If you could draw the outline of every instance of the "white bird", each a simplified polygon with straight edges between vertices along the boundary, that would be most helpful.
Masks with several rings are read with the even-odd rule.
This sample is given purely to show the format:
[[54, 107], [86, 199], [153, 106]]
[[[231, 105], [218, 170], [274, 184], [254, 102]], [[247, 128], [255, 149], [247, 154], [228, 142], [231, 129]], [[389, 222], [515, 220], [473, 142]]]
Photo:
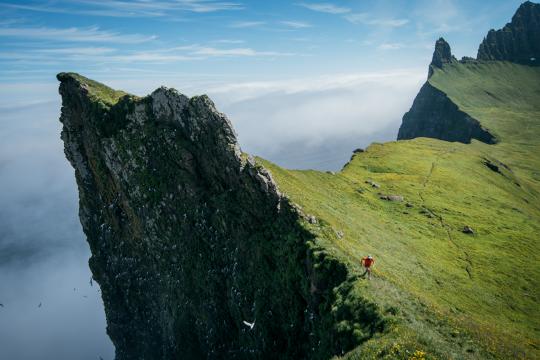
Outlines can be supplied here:
[[254, 328], [255, 322], [251, 323], [248, 322], [244, 320], [243, 323], [252, 330]]

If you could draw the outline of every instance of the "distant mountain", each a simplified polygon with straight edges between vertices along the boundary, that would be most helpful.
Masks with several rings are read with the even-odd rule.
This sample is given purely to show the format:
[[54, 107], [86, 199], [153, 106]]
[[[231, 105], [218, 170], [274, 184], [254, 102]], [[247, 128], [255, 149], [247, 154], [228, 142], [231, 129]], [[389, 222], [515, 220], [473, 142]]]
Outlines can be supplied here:
[[521, 5], [513, 17], [511, 22], [501, 29], [496, 31], [491, 29], [479, 47], [477, 58], [479, 60], [495, 60], [516, 62], [521, 64], [536, 65], [540, 65], [540, 4], [538, 4], [527, 1]]
[[[463, 111], [442, 91], [435, 87], [428, 80], [423, 86], [415, 99], [410, 111], [404, 115], [398, 134], [398, 139], [412, 139], [418, 137], [427, 137], [450, 141], [457, 141], [469, 144], [473, 138], [491, 144], [496, 142], [495, 136], [482, 126], [479, 121]], [[436, 69], [442, 70], [445, 65], [458, 63], [457, 59], [452, 55], [450, 45], [441, 37], [436, 43], [432, 61], [429, 67], [429, 79], [433, 75]]]
[[[487, 124], [482, 124], [469, 113], [464, 112], [449, 98], [445, 92], [433, 85], [431, 78], [437, 69], [444, 71], [444, 65], [453, 64], [455, 69], [459, 68], [457, 59], [452, 55], [450, 45], [441, 37], [436, 43], [427, 81], [418, 94], [409, 112], [405, 113], [398, 135], [398, 139], [410, 139], [418, 137], [429, 137], [449, 141], [456, 141], [467, 143], [475, 139], [491, 144], [497, 142], [497, 138], [493, 132], [488, 129]], [[479, 47], [477, 61], [466, 57], [461, 60], [460, 64], [474, 63], [480, 66], [483, 62], [496, 61], [508, 61], [520, 64], [535, 65], [540, 64], [540, 5], [530, 2], [525, 2], [517, 10], [510, 23], [500, 30], [490, 30], [488, 34]]]

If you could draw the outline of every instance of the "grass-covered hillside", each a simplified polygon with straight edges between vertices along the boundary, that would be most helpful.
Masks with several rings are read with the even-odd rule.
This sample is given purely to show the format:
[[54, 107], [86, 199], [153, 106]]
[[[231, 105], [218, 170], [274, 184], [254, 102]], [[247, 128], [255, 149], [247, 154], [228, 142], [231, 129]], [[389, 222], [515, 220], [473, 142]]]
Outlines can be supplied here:
[[[491, 145], [473, 140], [471, 144], [454, 143], [425, 138], [371, 145], [366, 151], [356, 153], [348, 164], [337, 174], [308, 171], [287, 170], [260, 159], [272, 173], [281, 190], [308, 213], [314, 215], [331, 236], [321, 236], [319, 241], [335, 251], [355, 271], [360, 272], [360, 258], [371, 253], [376, 259], [375, 276], [372, 281], [357, 279], [357, 290], [394, 314], [391, 327], [380, 337], [375, 337], [346, 356], [352, 358], [505, 358], [538, 358], [540, 354], [540, 251], [538, 242], [540, 231], [540, 68], [501, 62], [453, 62], [436, 69], [429, 82], [447, 95], [460, 109], [479, 121], [497, 137], [499, 143]], [[404, 201], [389, 201], [380, 198], [385, 195], [401, 195]], [[466, 225], [473, 230], [473, 234], [462, 232]]]

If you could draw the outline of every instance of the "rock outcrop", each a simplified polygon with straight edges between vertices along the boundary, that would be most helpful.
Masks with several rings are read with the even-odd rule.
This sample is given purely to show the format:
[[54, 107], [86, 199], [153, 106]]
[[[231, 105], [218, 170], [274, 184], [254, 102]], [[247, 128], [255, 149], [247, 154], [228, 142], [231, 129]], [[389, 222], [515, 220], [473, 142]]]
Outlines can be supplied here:
[[384, 328], [384, 320], [376, 306], [365, 300], [353, 300], [350, 278], [346, 266], [319, 246], [314, 232], [307, 216], [279, 192], [270, 174], [241, 152], [231, 125], [207, 96], [188, 98], [172, 89], [160, 88], [147, 97], [140, 98], [115, 91], [76, 74], [62, 72], [58, 76], [62, 98], [61, 123], [66, 156], [74, 167], [80, 198], [80, 219], [92, 253], [90, 264], [94, 279], [100, 284], [107, 318], [107, 331], [115, 346], [117, 359], [286, 358], [326, 359], [350, 350]]
[[490, 30], [479, 47], [477, 58], [479, 60], [502, 60], [531, 65], [540, 65], [540, 4], [538, 4], [527, 1], [520, 6], [510, 22], [500, 30]]
[[450, 63], [458, 60], [452, 55], [450, 45], [441, 37], [436, 41], [435, 48], [432, 59], [429, 69], [429, 78], [433, 73], [433, 67], [442, 68], [444, 64]]
[[470, 143], [473, 138], [492, 145], [497, 141], [494, 135], [482, 127], [479, 121], [462, 111], [458, 107], [446, 94], [432, 85], [429, 80], [433, 75], [436, 69], [443, 69], [446, 65], [459, 62], [452, 54], [450, 46], [443, 38], [439, 38], [436, 42], [431, 64], [429, 68], [428, 81], [423, 85], [415, 99], [411, 108], [403, 117], [397, 139], [399, 140], [412, 139], [418, 137], [427, 137], [456, 142]]
[[473, 138], [489, 144], [494, 144], [497, 140], [488, 130], [484, 129], [478, 121], [459, 109], [457, 105], [444, 93], [436, 88], [428, 82], [426, 82], [415, 99], [411, 108], [403, 117], [401, 125], [398, 134], [398, 140], [412, 139], [418, 137], [426, 137], [435, 138], [448, 141], [455, 141], [465, 143], [470, 143]]

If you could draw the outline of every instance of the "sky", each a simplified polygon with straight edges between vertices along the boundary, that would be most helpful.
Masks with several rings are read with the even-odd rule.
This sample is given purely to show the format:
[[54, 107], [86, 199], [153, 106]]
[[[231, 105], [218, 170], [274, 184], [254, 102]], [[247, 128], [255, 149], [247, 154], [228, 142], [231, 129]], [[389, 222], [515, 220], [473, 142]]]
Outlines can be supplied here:
[[74, 71], [118, 89], [145, 96], [161, 85], [175, 88], [189, 96], [206, 93], [230, 119], [237, 132], [242, 149], [290, 168], [340, 169], [355, 148], [368, 146], [372, 142], [393, 141], [403, 117], [425, 79], [436, 39], [443, 35], [457, 57], [475, 56], [479, 44], [489, 29], [502, 27], [511, 17], [521, 2], [513, 0], [419, 0], [281, 1], [216, 0], [104, 1], [94, 0], [0, 1], [0, 205], [0, 305], [0, 349], [8, 359], [113, 359], [114, 350], [105, 332], [105, 318], [97, 284], [91, 284], [87, 262], [90, 254], [78, 220], [78, 198], [73, 171], [64, 157], [58, 120], [60, 105], [56, 72]]

